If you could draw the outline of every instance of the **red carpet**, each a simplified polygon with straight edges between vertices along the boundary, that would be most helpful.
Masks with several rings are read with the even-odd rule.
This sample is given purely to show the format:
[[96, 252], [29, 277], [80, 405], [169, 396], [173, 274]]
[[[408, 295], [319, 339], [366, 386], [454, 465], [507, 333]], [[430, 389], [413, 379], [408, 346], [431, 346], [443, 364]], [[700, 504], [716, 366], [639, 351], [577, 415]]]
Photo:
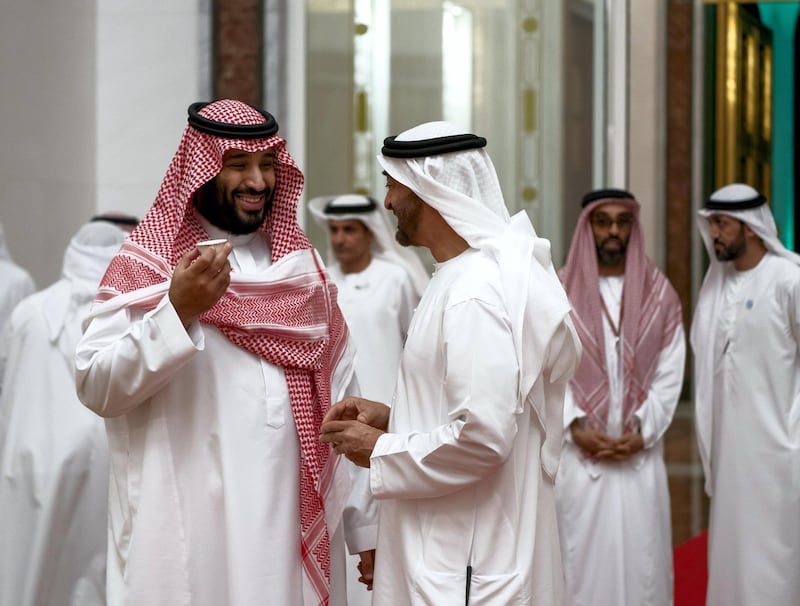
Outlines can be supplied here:
[[705, 597], [707, 581], [707, 533], [705, 531], [673, 549], [674, 568], [674, 606], [705, 606]]

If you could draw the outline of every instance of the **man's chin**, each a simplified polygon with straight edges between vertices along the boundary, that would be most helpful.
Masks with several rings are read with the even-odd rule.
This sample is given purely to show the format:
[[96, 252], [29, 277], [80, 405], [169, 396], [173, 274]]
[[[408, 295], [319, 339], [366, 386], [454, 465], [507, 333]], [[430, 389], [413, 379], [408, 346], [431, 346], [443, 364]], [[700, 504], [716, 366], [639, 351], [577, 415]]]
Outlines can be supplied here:
[[264, 222], [265, 214], [262, 210], [257, 213], [236, 213], [237, 220], [231, 231], [237, 234], [246, 234], [251, 233], [259, 229]]
[[616, 250], [612, 251], [603, 249], [599, 252], [598, 256], [601, 262], [605, 265], [609, 265], [614, 266], [620, 264], [624, 260], [625, 256], [625, 252], [622, 250]]
[[401, 246], [406, 247], [411, 246], [411, 242], [408, 236], [404, 232], [397, 230], [395, 238], [396, 240]]

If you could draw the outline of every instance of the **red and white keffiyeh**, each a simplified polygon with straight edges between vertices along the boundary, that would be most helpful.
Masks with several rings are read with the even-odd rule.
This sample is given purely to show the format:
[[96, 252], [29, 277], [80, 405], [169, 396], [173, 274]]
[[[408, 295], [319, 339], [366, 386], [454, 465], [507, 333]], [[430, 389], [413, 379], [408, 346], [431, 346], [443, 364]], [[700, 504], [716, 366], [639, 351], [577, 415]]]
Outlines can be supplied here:
[[[215, 325], [231, 342], [284, 369], [301, 446], [300, 515], [303, 565], [323, 604], [327, 604], [330, 584], [330, 535], [325, 521], [324, 500], [330, 488], [337, 459], [330, 445], [319, 441], [319, 430], [322, 418], [331, 405], [331, 377], [346, 350], [347, 328], [336, 302], [335, 285], [326, 278], [313, 247], [297, 222], [297, 204], [303, 189], [304, 177], [285, 147], [285, 140], [276, 135], [258, 139], [233, 139], [213, 136], [188, 125], [152, 207], [110, 264], [98, 290], [98, 301], [114, 305], [113, 299], [124, 294], [130, 305], [150, 309], [163, 297], [163, 285], [171, 279], [174, 266], [199, 241], [209, 238], [199, 223], [191, 200], [197, 190], [220, 172], [224, 153], [231, 148], [252, 152], [270, 149], [275, 152], [276, 187], [273, 205], [260, 229], [267, 233], [271, 242], [273, 269], [281, 275], [281, 266], [306, 253], [313, 261], [298, 264], [311, 270], [286, 277], [260, 282], [231, 275], [231, 285], [216, 305], [202, 315], [199, 321]], [[240, 101], [220, 100], [201, 108], [200, 115], [218, 122], [240, 125], [265, 123], [265, 116]]]
[[606, 433], [609, 408], [609, 386], [603, 325], [603, 305], [600, 293], [597, 251], [590, 221], [590, 214], [600, 205], [612, 203], [624, 206], [635, 216], [625, 258], [621, 334], [623, 377], [623, 433], [635, 431], [635, 413], [646, 399], [661, 351], [670, 343], [682, 319], [681, 305], [676, 292], [666, 277], [644, 253], [642, 233], [638, 220], [639, 204], [634, 199], [618, 198], [603, 198], [588, 204], [579, 216], [566, 263], [559, 273], [573, 308], [572, 315], [583, 346], [583, 357], [571, 384], [576, 403], [587, 415], [587, 428]]

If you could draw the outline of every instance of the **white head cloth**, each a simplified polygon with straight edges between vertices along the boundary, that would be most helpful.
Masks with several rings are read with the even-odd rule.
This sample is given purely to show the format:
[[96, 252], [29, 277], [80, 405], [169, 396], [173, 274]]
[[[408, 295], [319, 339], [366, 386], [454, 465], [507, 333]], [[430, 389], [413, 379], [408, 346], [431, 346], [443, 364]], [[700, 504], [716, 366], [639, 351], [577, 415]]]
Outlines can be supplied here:
[[[373, 233], [372, 254], [376, 257], [402, 266], [408, 274], [418, 297], [422, 295], [430, 279], [429, 274], [419, 257], [414, 251], [397, 243], [394, 235], [395, 231], [387, 212], [382, 205], [375, 203], [374, 210], [361, 210], [350, 212], [329, 213], [325, 211], [329, 205], [344, 207], [368, 207], [373, 201], [366, 196], [354, 194], [347, 194], [338, 196], [324, 196], [314, 198], [308, 202], [309, 211], [318, 224], [327, 230], [329, 220], [359, 220]], [[332, 264], [335, 260], [329, 237], [327, 241], [326, 262]]]
[[[706, 468], [706, 490], [710, 495], [709, 468], [711, 425], [711, 408], [713, 400], [713, 378], [714, 374], [713, 345], [717, 324], [716, 320], [720, 317], [720, 308], [725, 278], [736, 272], [732, 262], [720, 262], [716, 258], [707, 218], [717, 214], [726, 215], [745, 223], [759, 236], [770, 253], [783, 257], [800, 266], [800, 256], [785, 248], [778, 238], [776, 225], [770, 209], [766, 202], [755, 207], [743, 209], [709, 208], [699, 209], [696, 221], [709, 257], [709, 267], [700, 290], [690, 333], [690, 340], [695, 356], [695, 405], [701, 457]], [[717, 207], [727, 202], [733, 205], [743, 200], [752, 200], [759, 197], [759, 192], [749, 185], [734, 183], [716, 190], [710, 197]]]
[[43, 306], [51, 341], [56, 341], [67, 320], [77, 308], [90, 302], [94, 299], [97, 288], [111, 260], [117, 252], [128, 233], [108, 221], [97, 220], [83, 225], [71, 239], [64, 254], [61, 279], [48, 289], [48, 296]]
[[[566, 295], [552, 265], [549, 241], [538, 237], [526, 213], [522, 210], [512, 217], [508, 213], [493, 163], [484, 149], [470, 149], [416, 158], [398, 158], [379, 155], [378, 160], [388, 175], [410, 189], [426, 203], [440, 213], [447, 223], [472, 247], [484, 251], [498, 263], [506, 309], [512, 324], [512, 332], [521, 373], [518, 388], [518, 413], [526, 400], [533, 406], [545, 431], [545, 444], [542, 449], [542, 465], [550, 475], [557, 469], [563, 420], [559, 417], [556, 424], [546, 410], [541, 391], [534, 388], [542, 373], [548, 345], [559, 326], [568, 315], [570, 308]], [[398, 135], [395, 141], [416, 141], [466, 134], [448, 122], [431, 122], [413, 128]], [[549, 376], [550, 384], [559, 381], [561, 377]]]
[[[703, 208], [698, 211], [697, 223], [711, 262], [709, 273], [724, 264], [715, 259], [713, 243], [710, 238], [710, 228], [707, 220], [711, 215], [718, 214], [730, 216], [747, 224], [762, 240], [769, 251], [775, 254], [786, 258], [796, 264], [800, 264], [800, 255], [788, 250], [779, 240], [775, 221], [769, 206], [765, 203], [758, 206], [741, 210], [718, 208], [711, 209]], [[711, 194], [710, 200], [719, 203], [728, 202], [734, 204], [742, 200], [751, 200], [759, 197], [759, 192], [747, 184], [734, 183], [723, 187]]]

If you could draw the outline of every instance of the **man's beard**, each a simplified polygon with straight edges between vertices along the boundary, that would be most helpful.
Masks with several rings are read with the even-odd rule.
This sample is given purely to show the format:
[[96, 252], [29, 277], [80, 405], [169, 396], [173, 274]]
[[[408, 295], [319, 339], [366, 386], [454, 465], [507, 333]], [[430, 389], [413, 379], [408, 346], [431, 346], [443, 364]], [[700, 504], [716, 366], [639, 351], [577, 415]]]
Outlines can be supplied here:
[[628, 243], [618, 238], [614, 238], [620, 242], [620, 247], [617, 249], [605, 249], [604, 244], [613, 238], [607, 238], [601, 244], [596, 246], [597, 254], [600, 265], [616, 266], [622, 263], [625, 258]]
[[718, 261], [723, 262], [732, 261], [740, 257], [745, 253], [746, 247], [746, 242], [744, 236], [744, 229], [742, 227], [738, 236], [734, 241], [727, 245], [723, 245], [723, 248], [718, 250], [715, 245], [722, 243], [718, 240], [714, 240], [714, 252]]
[[[236, 234], [247, 234], [256, 231], [263, 223], [272, 206], [274, 195], [274, 189], [267, 194], [264, 206], [260, 211], [245, 214], [244, 219], [236, 210], [235, 202], [232, 197], [237, 191], [232, 192], [231, 198], [218, 191], [216, 178], [212, 178], [199, 189], [195, 197], [195, 205], [199, 212], [204, 217], [213, 225], [229, 233]], [[244, 190], [238, 190], [238, 193], [245, 193], [251, 195], [258, 195], [262, 192], [248, 188]]]
[[415, 244], [412, 239], [417, 230], [421, 215], [422, 209], [422, 202], [417, 200], [417, 203], [409, 209], [396, 214], [397, 218], [397, 224], [396, 241], [402, 246], [407, 247]]
[[408, 235], [398, 227], [395, 237], [396, 241], [403, 247], [407, 247], [412, 245], [411, 241]]

